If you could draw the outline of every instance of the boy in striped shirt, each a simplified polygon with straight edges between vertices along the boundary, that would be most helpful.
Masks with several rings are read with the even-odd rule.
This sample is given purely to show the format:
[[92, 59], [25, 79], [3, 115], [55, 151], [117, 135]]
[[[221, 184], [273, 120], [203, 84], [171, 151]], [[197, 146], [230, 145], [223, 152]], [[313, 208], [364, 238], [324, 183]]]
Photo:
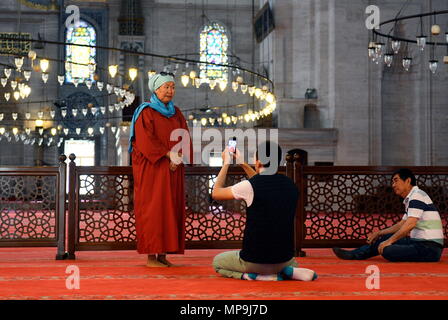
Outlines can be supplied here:
[[367, 241], [368, 245], [363, 246], [357, 249], [351, 251], [338, 248], [333, 248], [334, 253], [341, 259], [350, 260], [363, 260], [374, 256], [381, 255], [387, 260], [395, 262], [435, 262], [439, 261], [443, 250], [443, 240], [444, 238], [441, 218], [430, 197], [416, 186], [416, 180], [414, 174], [408, 169], [400, 169], [393, 173], [392, 180], [392, 186], [395, 193], [403, 198], [406, 212], [400, 222], [389, 228], [375, 232], [369, 233]]

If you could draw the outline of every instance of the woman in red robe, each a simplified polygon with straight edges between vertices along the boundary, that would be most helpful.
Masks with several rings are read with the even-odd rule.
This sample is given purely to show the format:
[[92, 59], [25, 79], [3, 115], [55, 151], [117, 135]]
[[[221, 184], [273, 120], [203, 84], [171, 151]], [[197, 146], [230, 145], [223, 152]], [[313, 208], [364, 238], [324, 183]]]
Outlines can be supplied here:
[[[180, 254], [184, 253], [185, 231], [184, 160], [185, 156], [190, 162], [192, 158], [192, 147], [186, 121], [180, 110], [174, 106], [172, 99], [175, 93], [174, 77], [170, 74], [162, 73], [156, 75], [149, 80], [149, 87], [153, 93], [149, 103], [143, 103], [135, 112], [132, 120], [130, 138], [130, 150], [132, 157], [132, 161], [134, 181], [134, 211], [136, 220], [137, 250], [140, 254], [148, 254], [147, 267], [161, 267], [172, 266], [166, 258], [166, 253], [173, 253]], [[171, 139], [173, 132], [175, 137]]]

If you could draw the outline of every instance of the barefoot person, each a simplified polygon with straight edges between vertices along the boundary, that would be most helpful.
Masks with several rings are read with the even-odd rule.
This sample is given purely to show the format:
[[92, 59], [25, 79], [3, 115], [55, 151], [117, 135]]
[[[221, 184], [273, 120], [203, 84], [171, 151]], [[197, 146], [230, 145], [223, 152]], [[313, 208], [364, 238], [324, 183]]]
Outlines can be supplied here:
[[149, 87], [153, 93], [149, 102], [144, 103], [137, 108], [132, 119], [129, 151], [132, 156], [132, 162], [134, 182], [134, 209], [136, 221], [137, 250], [140, 254], [148, 254], [147, 267], [164, 267], [172, 265], [166, 258], [166, 253], [173, 253], [180, 254], [184, 253], [185, 229], [184, 167], [182, 154], [171, 150], [180, 140], [171, 141], [170, 136], [175, 129], [184, 129], [186, 134], [182, 139], [182, 150], [189, 152], [187, 159], [191, 159], [191, 144], [185, 119], [181, 112], [172, 102], [175, 92], [175, 82], [172, 74], [162, 73], [156, 75], [149, 80]]
[[244, 233], [242, 250], [225, 252], [218, 255], [214, 258], [213, 265], [215, 271], [226, 277], [237, 279], [271, 281], [289, 279], [308, 281], [314, 280], [318, 277], [312, 269], [298, 268], [294, 256], [294, 221], [298, 197], [298, 191], [293, 181], [284, 175], [276, 173], [282, 157], [281, 148], [275, 143], [267, 141], [258, 146], [256, 154], [255, 170], [241, 160], [238, 149], [236, 153], [237, 164], [239, 162], [250, 179], [229, 187], [223, 187], [230, 162], [230, 156], [227, 148], [222, 154], [223, 160], [223, 166], [216, 180], [212, 194], [214, 200], [243, 200], [247, 203], [246, 225]]

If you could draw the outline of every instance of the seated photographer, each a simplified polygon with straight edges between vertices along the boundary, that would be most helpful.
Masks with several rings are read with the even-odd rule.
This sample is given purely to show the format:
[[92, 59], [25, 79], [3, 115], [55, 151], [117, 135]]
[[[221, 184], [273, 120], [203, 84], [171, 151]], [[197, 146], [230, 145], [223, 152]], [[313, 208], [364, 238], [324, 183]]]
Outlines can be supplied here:
[[430, 197], [416, 186], [416, 179], [412, 172], [408, 169], [400, 169], [393, 173], [392, 180], [392, 187], [395, 193], [403, 198], [406, 212], [400, 222], [386, 229], [369, 234], [367, 241], [368, 244], [351, 251], [338, 248], [333, 248], [334, 253], [341, 259], [350, 260], [362, 260], [379, 255], [392, 262], [435, 262], [439, 261], [443, 250], [443, 232], [441, 219], [439, 214]]
[[[211, 197], [216, 200], [243, 200], [247, 203], [246, 225], [243, 238], [243, 247], [241, 251], [230, 251], [219, 254], [214, 258], [213, 265], [214, 269], [223, 276], [238, 279], [271, 281], [289, 279], [308, 281], [314, 280], [318, 277], [312, 269], [298, 268], [294, 256], [294, 220], [298, 198], [298, 191], [293, 181], [284, 175], [278, 173], [278, 167], [282, 158], [281, 149], [276, 143], [266, 141], [258, 146], [255, 156], [255, 170], [250, 166], [242, 161], [238, 150], [230, 155], [228, 148], [222, 153], [223, 166], [216, 180]], [[249, 179], [229, 187], [224, 187], [226, 176], [232, 157], [240, 164], [248, 175]]]

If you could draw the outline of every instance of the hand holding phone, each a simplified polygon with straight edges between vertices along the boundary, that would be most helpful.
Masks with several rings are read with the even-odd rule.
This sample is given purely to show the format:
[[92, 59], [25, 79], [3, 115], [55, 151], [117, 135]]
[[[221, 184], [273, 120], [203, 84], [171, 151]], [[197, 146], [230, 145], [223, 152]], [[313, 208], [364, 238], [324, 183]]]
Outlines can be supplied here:
[[232, 137], [234, 138], [229, 139], [228, 146], [229, 152], [232, 154], [236, 152], [236, 146], [237, 144], [236, 137]]

